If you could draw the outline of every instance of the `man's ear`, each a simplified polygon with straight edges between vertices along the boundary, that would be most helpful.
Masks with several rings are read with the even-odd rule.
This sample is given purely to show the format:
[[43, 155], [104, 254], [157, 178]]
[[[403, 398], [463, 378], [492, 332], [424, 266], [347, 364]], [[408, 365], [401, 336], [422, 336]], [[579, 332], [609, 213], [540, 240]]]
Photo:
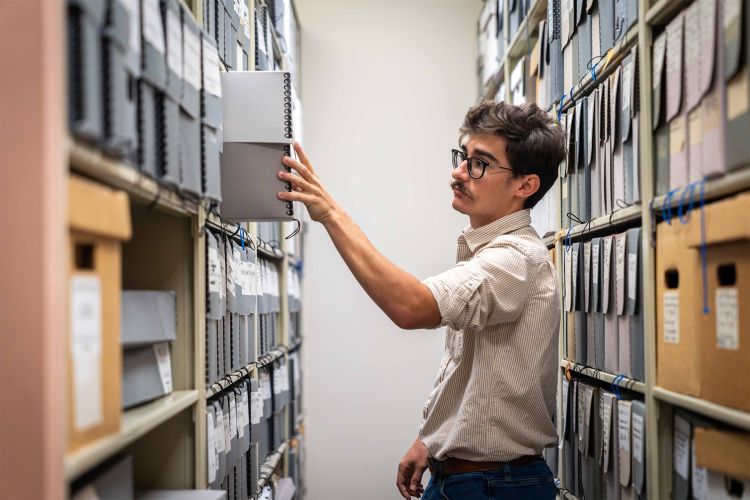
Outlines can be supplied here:
[[536, 174], [530, 174], [522, 176], [521, 183], [515, 193], [519, 198], [523, 198], [524, 200], [534, 194], [539, 190], [541, 183], [539, 176]]

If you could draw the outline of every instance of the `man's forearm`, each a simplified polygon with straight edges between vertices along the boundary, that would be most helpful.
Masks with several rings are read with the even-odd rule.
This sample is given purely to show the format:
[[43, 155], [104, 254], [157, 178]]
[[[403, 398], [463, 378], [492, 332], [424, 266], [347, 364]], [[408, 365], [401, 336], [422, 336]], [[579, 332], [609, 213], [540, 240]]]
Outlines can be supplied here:
[[335, 210], [322, 222], [341, 256], [359, 283], [376, 304], [399, 326], [406, 329], [434, 327], [441, 321], [439, 311], [430, 290], [414, 276], [401, 269], [386, 258], [375, 248], [363, 232], [343, 210]]

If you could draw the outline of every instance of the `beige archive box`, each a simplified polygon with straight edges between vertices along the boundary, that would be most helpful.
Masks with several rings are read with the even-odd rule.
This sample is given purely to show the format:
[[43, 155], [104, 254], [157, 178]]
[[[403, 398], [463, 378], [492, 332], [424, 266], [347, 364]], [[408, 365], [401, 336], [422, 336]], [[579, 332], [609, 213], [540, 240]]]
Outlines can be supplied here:
[[698, 329], [696, 324], [700, 278], [699, 255], [687, 245], [687, 236], [691, 225], [700, 219], [697, 211], [693, 211], [687, 224], [683, 224], [675, 216], [670, 223], [662, 222], [657, 225], [656, 248], [656, 283], [657, 369], [657, 384], [667, 389], [694, 396], [700, 396], [700, 357], [698, 337]]
[[[696, 323], [700, 332], [699, 347], [701, 358], [700, 383], [702, 397], [713, 402], [750, 412], [750, 217], [750, 192], [730, 198], [709, 204], [704, 207], [705, 229], [708, 314], [703, 314], [703, 283], [701, 274], [697, 274], [692, 286], [697, 290], [696, 303], [692, 308], [696, 313]], [[700, 259], [702, 231], [699, 213], [695, 213], [689, 229], [688, 242], [693, 253]]]
[[120, 344], [121, 243], [131, 238], [131, 224], [128, 196], [123, 192], [113, 190], [76, 176], [69, 178], [69, 281], [68, 356], [67, 384], [68, 390], [68, 451], [72, 451], [108, 435], [118, 432], [120, 427], [122, 356]]

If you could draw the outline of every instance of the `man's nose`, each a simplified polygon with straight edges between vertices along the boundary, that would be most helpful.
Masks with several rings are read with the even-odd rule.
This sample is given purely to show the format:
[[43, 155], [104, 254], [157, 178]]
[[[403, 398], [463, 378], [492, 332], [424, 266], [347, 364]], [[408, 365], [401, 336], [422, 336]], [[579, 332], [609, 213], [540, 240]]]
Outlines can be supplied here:
[[454, 180], [459, 180], [464, 182], [468, 182], [470, 178], [468, 174], [468, 162], [465, 160], [458, 165], [458, 166], [453, 169], [451, 174]]

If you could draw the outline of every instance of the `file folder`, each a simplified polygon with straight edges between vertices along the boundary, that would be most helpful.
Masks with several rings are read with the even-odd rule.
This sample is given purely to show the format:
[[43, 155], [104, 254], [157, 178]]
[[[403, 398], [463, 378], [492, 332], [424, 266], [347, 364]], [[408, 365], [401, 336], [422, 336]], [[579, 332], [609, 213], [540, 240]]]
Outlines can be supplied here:
[[679, 13], [669, 24], [666, 29], [667, 37], [666, 63], [667, 69], [666, 76], [667, 92], [666, 99], [667, 103], [666, 112], [666, 118], [669, 124], [669, 167], [670, 189], [681, 188], [688, 184], [689, 177], [688, 170], [687, 141], [688, 137], [687, 112], [684, 104], [685, 96], [683, 89], [684, 75], [683, 59], [684, 21], [684, 13]]
[[67, 0], [68, 27], [67, 42], [70, 64], [68, 64], [68, 118], [71, 131], [73, 135], [85, 141], [97, 143], [102, 139], [104, 132], [104, 122], [101, 90], [103, 70], [101, 66], [102, 58], [101, 32], [105, 21], [106, 3], [98, 0]]
[[180, 188], [193, 195], [198, 196], [202, 195], [202, 186], [201, 167], [202, 163], [201, 150], [201, 99], [200, 95], [202, 84], [201, 80], [202, 75], [201, 38], [200, 29], [191, 14], [182, 8], [182, 15], [183, 49], [182, 84], [180, 104], [179, 156], [180, 166]]
[[599, 46], [600, 54], [603, 55], [614, 46], [616, 33], [615, 18], [615, 0], [597, 0], [597, 3], [599, 15], [599, 27], [600, 39]]
[[216, 46], [213, 41], [204, 33], [201, 38], [202, 56], [202, 65], [201, 113], [202, 121], [201, 139], [202, 149], [202, 184], [203, 194], [206, 198], [216, 201], [221, 201], [222, 197], [221, 192], [220, 154], [223, 145], [218, 135], [222, 122], [222, 98], [218, 54]]
[[654, 132], [655, 146], [655, 189], [657, 195], [666, 194], [670, 189], [671, 183], [670, 179], [669, 148], [669, 128], [666, 117], [666, 101], [667, 87], [665, 75], [665, 66], [667, 36], [666, 32], [663, 32], [654, 39], [652, 59], [652, 86], [653, 104], [651, 126]]
[[702, 121], [702, 157], [700, 162], [703, 174], [707, 176], [712, 176], [723, 173], [726, 167], [725, 152], [725, 123], [723, 103], [726, 98], [726, 87], [724, 83], [725, 60], [724, 47], [724, 31], [723, 18], [720, 18], [716, 2], [701, 0], [701, 83], [701, 87], [705, 94], [701, 106], [703, 110]]
[[630, 356], [631, 362], [630, 366], [631, 378], [638, 380], [645, 380], [645, 371], [644, 367], [645, 361], [643, 319], [642, 301], [643, 289], [643, 282], [641, 278], [641, 227], [627, 230], [627, 313], [630, 317]]
[[742, 2], [725, 1], [724, 6], [724, 34], [726, 97], [726, 138], [725, 142], [726, 162], [727, 169], [731, 170], [748, 165], [750, 161], [750, 145], [747, 140], [747, 132], [750, 128], [750, 77], [750, 32], [750, 7]]

